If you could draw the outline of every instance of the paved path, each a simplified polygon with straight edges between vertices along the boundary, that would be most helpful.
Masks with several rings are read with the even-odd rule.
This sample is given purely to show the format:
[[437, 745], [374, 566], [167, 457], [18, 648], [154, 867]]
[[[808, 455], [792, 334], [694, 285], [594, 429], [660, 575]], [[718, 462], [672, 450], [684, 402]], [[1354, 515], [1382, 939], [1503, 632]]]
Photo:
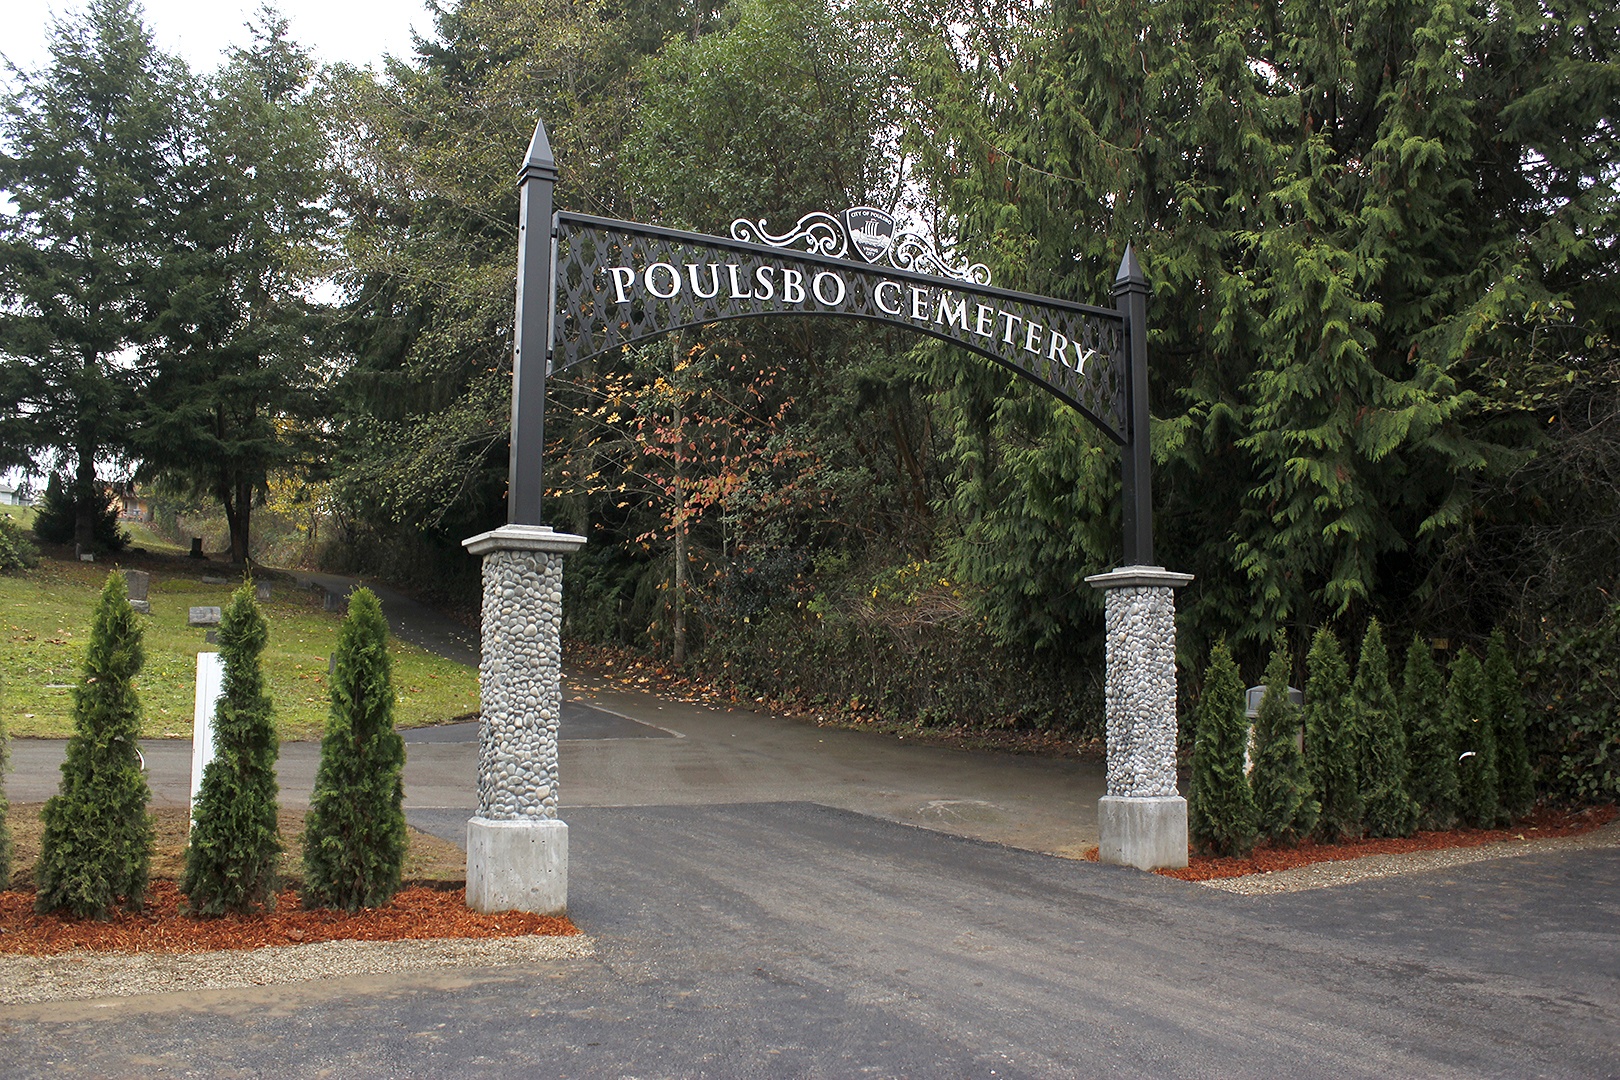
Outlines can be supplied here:
[[[580, 682], [563, 720], [563, 800], [570, 829], [571, 913], [598, 945], [594, 958], [510, 968], [336, 979], [327, 982], [0, 1009], [0, 1076], [294, 1075], [500, 1077], [1620, 1076], [1620, 849], [1538, 855], [1290, 895], [1252, 898], [1047, 854], [1094, 842], [1099, 770], [1079, 764], [909, 746], [899, 740], [687, 705]], [[459, 843], [470, 808], [475, 750], [466, 727], [412, 735], [407, 786], [411, 821]], [[61, 745], [19, 740], [11, 782], [52, 787]], [[146, 744], [159, 799], [183, 799], [183, 744]], [[281, 775], [287, 801], [307, 799], [314, 745], [288, 744]]]

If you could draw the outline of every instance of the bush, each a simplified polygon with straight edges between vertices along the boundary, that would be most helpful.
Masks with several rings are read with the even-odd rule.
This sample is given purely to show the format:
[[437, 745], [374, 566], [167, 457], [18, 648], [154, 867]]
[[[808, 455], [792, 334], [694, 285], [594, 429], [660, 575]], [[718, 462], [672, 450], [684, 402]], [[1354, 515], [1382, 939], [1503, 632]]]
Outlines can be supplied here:
[[1499, 628], [1491, 637], [1483, 670], [1490, 701], [1490, 714], [1495, 730], [1499, 786], [1499, 797], [1501, 813], [1510, 821], [1524, 817], [1534, 808], [1535, 786], [1526, 740], [1526, 712], [1522, 685], [1507, 651], [1504, 632]]
[[348, 612], [340, 630], [329, 713], [304, 836], [303, 906], [339, 908], [349, 911], [386, 904], [399, 888], [406, 845], [402, 776], [406, 749], [392, 722], [395, 697], [386, 645], [388, 629], [375, 594], [361, 587], [350, 595]]
[[1447, 722], [1454, 734], [1458, 763], [1459, 814], [1465, 823], [1477, 829], [1497, 825], [1500, 814], [1494, 724], [1491, 719], [1491, 701], [1480, 662], [1471, 651], [1464, 649], [1452, 664], [1445, 711]]
[[1245, 855], [1252, 849], [1257, 833], [1257, 810], [1243, 761], [1248, 732], [1242, 681], [1223, 638], [1214, 646], [1198, 705], [1189, 797], [1189, 835], [1196, 851], [1222, 856]]
[[22, 528], [15, 522], [7, 518], [0, 518], [0, 574], [14, 574], [33, 567], [37, 565], [39, 552], [36, 547], [29, 541]]
[[1360, 835], [1362, 810], [1358, 769], [1360, 743], [1349, 696], [1349, 671], [1337, 636], [1325, 627], [1317, 631], [1307, 658], [1307, 680], [1305, 692], [1305, 753], [1313, 788], [1321, 808], [1314, 834], [1320, 842], [1335, 843], [1347, 835]]
[[1455, 734], [1446, 719], [1442, 679], [1428, 642], [1416, 634], [1409, 647], [1404, 671], [1401, 704], [1402, 721], [1408, 738], [1409, 764], [1408, 790], [1419, 806], [1419, 828], [1444, 830], [1451, 828], [1457, 820], [1459, 793]]
[[265, 689], [260, 656], [268, 640], [268, 627], [256, 603], [251, 582], [236, 590], [221, 619], [219, 640], [223, 661], [223, 692], [214, 720], [215, 757], [205, 768], [197, 800], [181, 889], [194, 915], [215, 916], [231, 912], [249, 913], [273, 905], [277, 886], [277, 863], [282, 847], [278, 833], [276, 764], [278, 745], [270, 699]]
[[1589, 625], [1561, 628], [1548, 633], [1530, 659], [1527, 684], [1536, 694], [1527, 733], [1533, 761], [1538, 762], [1543, 792], [1556, 798], [1581, 802], [1599, 802], [1620, 799], [1620, 655], [1620, 604], [1615, 604]]
[[146, 807], [151, 793], [141, 770], [136, 744], [140, 728], [140, 707], [133, 681], [144, 663], [141, 629], [130, 606], [123, 574], [111, 573], [98, 601], [83, 664], [83, 680], [71, 690], [74, 732], [68, 742], [59, 793], [48, 800], [43, 814], [44, 828], [36, 872], [36, 909], [43, 913], [63, 908], [80, 917], [106, 917], [116, 905], [138, 910], [144, 901], [153, 833]]
[[[69, 545], [75, 543], [77, 504], [60, 474], [52, 473], [33, 522], [33, 532], [42, 542]], [[128, 545], [129, 537], [119, 524], [119, 504], [111, 491], [104, 487], [99, 490], [93, 525], [93, 544], [99, 550], [113, 552], [121, 551]]]
[[1299, 743], [1302, 712], [1287, 694], [1291, 665], [1286, 639], [1279, 631], [1264, 680], [1266, 687], [1255, 723], [1255, 756], [1251, 782], [1257, 807], [1259, 833], [1274, 843], [1292, 847], [1312, 831], [1319, 811]]
[[1361, 739], [1360, 778], [1364, 829], [1372, 837], [1407, 837], [1416, 830], [1418, 808], [1407, 787], [1410, 768], [1400, 711], [1389, 677], [1389, 662], [1378, 621], [1372, 620], [1361, 647], [1352, 693], [1355, 723]]

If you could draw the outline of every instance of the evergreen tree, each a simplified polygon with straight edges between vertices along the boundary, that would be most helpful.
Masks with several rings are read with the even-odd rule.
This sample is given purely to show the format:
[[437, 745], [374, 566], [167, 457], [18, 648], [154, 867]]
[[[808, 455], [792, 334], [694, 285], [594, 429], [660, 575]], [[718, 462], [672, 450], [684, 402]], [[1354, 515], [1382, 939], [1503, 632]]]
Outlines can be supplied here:
[[278, 743], [260, 658], [268, 639], [268, 628], [255, 600], [253, 585], [249, 581], [235, 592], [221, 619], [219, 638], [224, 667], [223, 692], [213, 722], [215, 757], [205, 768], [195, 810], [181, 891], [187, 896], [192, 914], [212, 916], [233, 912], [251, 912], [273, 905], [277, 884], [277, 861], [282, 848], [278, 832], [276, 763]]
[[1363, 640], [1352, 690], [1353, 707], [1361, 743], [1360, 777], [1364, 824], [1368, 835], [1375, 837], [1408, 837], [1416, 830], [1418, 806], [1407, 790], [1409, 763], [1400, 709], [1389, 679], [1389, 661], [1377, 619], [1370, 623]]
[[[43, 542], [67, 545], [75, 542], [77, 523], [80, 517], [78, 505], [58, 472], [53, 471], [50, 475], [40, 503], [37, 507], [31, 527], [35, 536]], [[119, 522], [119, 504], [109, 489], [99, 484], [92, 490], [90, 510], [92, 546], [100, 551], [117, 552], [123, 550], [130, 538]]]
[[1336, 635], [1324, 626], [1316, 632], [1307, 660], [1307, 681], [1305, 691], [1305, 754], [1313, 788], [1321, 807], [1314, 834], [1321, 843], [1337, 843], [1343, 836], [1360, 834], [1362, 810], [1358, 777], [1359, 738], [1349, 696], [1349, 671]]
[[1481, 664], [1471, 651], [1464, 648], [1452, 664], [1446, 697], [1445, 717], [1456, 745], [1460, 817], [1468, 826], [1487, 829], [1497, 824], [1499, 816], [1499, 779], [1496, 761], [1495, 730], [1491, 718], [1491, 696]]
[[[0, 706], [0, 890], [8, 888], [11, 877], [11, 863], [13, 851], [13, 841], [8, 819], [9, 805], [4, 788], [4, 777], [9, 765], [9, 734], [6, 728], [4, 708]], [[0, 682], [0, 705], [3, 705], [3, 682]]]
[[1265, 675], [1265, 689], [1255, 723], [1256, 751], [1251, 779], [1258, 811], [1260, 835], [1279, 845], [1293, 846], [1312, 831], [1319, 811], [1300, 745], [1301, 711], [1288, 694], [1291, 661], [1285, 636], [1280, 632], [1274, 636], [1274, 648]]
[[1248, 854], [1255, 842], [1257, 811], [1243, 761], [1249, 729], [1244, 708], [1243, 688], [1238, 670], [1224, 641], [1218, 641], [1212, 650], [1198, 706], [1189, 798], [1189, 836], [1196, 851], [1223, 856]]
[[102, 505], [95, 462], [131, 446], [140, 366], [129, 363], [126, 351], [148, 339], [156, 302], [153, 274], [172, 251], [173, 182], [184, 142], [182, 108], [189, 95], [188, 75], [180, 62], [157, 51], [135, 0], [90, 0], [82, 14], [53, 21], [49, 32], [50, 64], [45, 70], [18, 74], [16, 90], [0, 99], [0, 186], [14, 206], [0, 217], [0, 439], [0, 466], [26, 464], [48, 455], [72, 464], [73, 543], [88, 551], [94, 544], [96, 516]]
[[399, 887], [406, 846], [402, 777], [405, 745], [393, 725], [394, 692], [387, 646], [388, 627], [374, 593], [359, 587], [349, 597], [349, 611], [340, 629], [329, 714], [305, 830], [303, 903], [308, 908], [331, 907], [350, 911], [387, 904]]
[[1459, 796], [1456, 739], [1446, 718], [1444, 686], [1429, 643], [1415, 634], [1407, 652], [1401, 699], [1402, 720], [1407, 734], [1410, 766], [1408, 790], [1419, 805], [1419, 827], [1441, 830], [1452, 828], [1457, 818]]
[[68, 741], [59, 792], [45, 804], [44, 828], [36, 872], [36, 907], [41, 913], [64, 909], [78, 916], [106, 917], [117, 905], [139, 910], [144, 900], [153, 834], [146, 808], [151, 794], [141, 770], [136, 744], [140, 730], [140, 707], [133, 681], [144, 662], [141, 627], [130, 605], [123, 575], [111, 572], [98, 600], [83, 664], [83, 680], [72, 688], [73, 734]]
[[1526, 739], [1526, 712], [1521, 682], [1507, 651], [1504, 632], [1499, 627], [1491, 636], [1483, 672], [1490, 697], [1490, 713], [1494, 726], [1501, 812], [1510, 822], [1529, 814], [1535, 803], [1535, 788]]

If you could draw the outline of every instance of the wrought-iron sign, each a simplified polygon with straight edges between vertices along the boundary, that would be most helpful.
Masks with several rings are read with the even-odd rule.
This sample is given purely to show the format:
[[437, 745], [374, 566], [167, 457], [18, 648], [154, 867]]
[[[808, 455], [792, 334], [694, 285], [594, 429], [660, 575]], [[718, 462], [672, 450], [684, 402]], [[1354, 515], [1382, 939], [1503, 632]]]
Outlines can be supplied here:
[[544, 375], [672, 331], [741, 318], [780, 315], [849, 317], [900, 326], [955, 343], [1032, 380], [1079, 411], [1122, 447], [1127, 565], [1152, 563], [1147, 450], [1145, 280], [1128, 248], [1115, 288], [1116, 308], [1095, 307], [993, 287], [985, 264], [952, 264], [922, 234], [905, 228], [887, 212], [870, 207], [806, 215], [785, 232], [773, 232], [767, 221], [734, 221], [728, 238], [552, 210], [552, 190], [557, 174], [543, 126], [539, 125], [521, 175], [522, 195], [509, 518], [514, 523], [539, 524]]

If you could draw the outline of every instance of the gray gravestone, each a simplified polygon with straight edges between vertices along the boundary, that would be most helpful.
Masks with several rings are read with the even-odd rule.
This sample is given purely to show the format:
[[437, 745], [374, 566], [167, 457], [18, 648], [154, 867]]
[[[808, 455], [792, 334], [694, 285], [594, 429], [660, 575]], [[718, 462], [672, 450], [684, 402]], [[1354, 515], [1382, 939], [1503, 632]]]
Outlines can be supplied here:
[[201, 578], [202, 583], [212, 585], [222, 585], [230, 583], [226, 577], [214, 575], [206, 575]]
[[222, 618], [222, 609], [217, 606], [194, 606], [189, 608], [188, 622], [190, 626], [218, 626]]
[[265, 602], [271, 600], [271, 586], [266, 583], [260, 583], [256, 585], [256, 597], [258, 601]]
[[133, 601], [144, 601], [149, 599], [150, 574], [143, 571], [126, 569], [122, 571], [126, 581], [129, 599]]

